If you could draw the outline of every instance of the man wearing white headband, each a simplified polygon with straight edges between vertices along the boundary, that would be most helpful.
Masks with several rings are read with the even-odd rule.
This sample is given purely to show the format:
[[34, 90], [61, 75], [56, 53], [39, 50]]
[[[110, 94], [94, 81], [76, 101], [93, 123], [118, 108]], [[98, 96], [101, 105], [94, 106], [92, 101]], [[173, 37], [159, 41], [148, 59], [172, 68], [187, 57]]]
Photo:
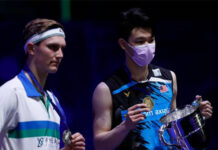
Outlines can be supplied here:
[[[63, 121], [66, 126], [67, 126], [66, 116], [57, 99], [52, 92], [43, 89], [49, 73], [56, 73], [63, 56], [63, 49], [66, 45], [65, 36], [62, 25], [54, 20], [44, 19], [36, 19], [31, 21], [25, 26], [24, 33], [24, 49], [27, 56], [26, 64], [18, 75], [0, 87], [0, 150], [31, 150], [35, 149], [52, 150], [56, 150], [60, 149], [60, 121]], [[85, 150], [85, 139], [80, 133], [70, 134], [72, 133], [67, 129], [63, 138], [65, 145], [61, 150]]]

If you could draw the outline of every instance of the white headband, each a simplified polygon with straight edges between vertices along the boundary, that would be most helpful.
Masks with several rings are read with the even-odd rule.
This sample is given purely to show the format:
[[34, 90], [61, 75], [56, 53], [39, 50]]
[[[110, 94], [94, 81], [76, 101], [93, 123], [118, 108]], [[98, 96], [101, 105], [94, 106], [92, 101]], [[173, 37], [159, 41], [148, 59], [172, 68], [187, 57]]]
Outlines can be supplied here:
[[65, 37], [65, 34], [61, 28], [57, 28], [49, 30], [48, 30], [40, 34], [34, 34], [32, 37], [28, 39], [24, 46], [25, 54], [27, 51], [27, 47], [28, 43], [29, 43], [31, 42], [35, 44], [50, 37], [55, 36], [61, 36]]

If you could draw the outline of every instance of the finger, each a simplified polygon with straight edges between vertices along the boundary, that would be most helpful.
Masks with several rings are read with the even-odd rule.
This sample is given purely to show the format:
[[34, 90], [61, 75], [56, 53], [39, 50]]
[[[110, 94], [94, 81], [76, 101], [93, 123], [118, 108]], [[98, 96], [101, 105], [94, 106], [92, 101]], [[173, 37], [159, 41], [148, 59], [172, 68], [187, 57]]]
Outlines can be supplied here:
[[130, 119], [134, 119], [132, 120], [143, 117], [145, 120], [146, 116], [143, 114], [138, 114], [130, 117], [132, 118]]
[[79, 132], [75, 132], [77, 133], [72, 134], [71, 138], [73, 139], [76, 138], [81, 135]]
[[202, 112], [202, 115], [207, 119], [211, 117], [212, 115], [212, 113], [206, 112]]
[[213, 107], [210, 105], [206, 105], [202, 107], [201, 108], [202, 111], [207, 110], [213, 110]]
[[212, 114], [213, 113], [212, 109], [207, 108], [207, 109], [202, 110], [202, 113], [207, 112]]
[[213, 107], [212, 106], [207, 104], [208, 105], [204, 105], [200, 106], [200, 110], [202, 111], [206, 111], [207, 110], [212, 111], [213, 109]]
[[144, 117], [140, 117], [133, 120], [134, 123], [139, 123], [137, 122], [141, 121], [145, 119]]
[[80, 142], [85, 142], [84, 138], [77, 138], [70, 141], [75, 144], [75, 143]]
[[85, 150], [85, 147], [83, 146], [77, 146], [72, 149], [74, 150]]
[[74, 139], [75, 139], [79, 137], [82, 137], [84, 140], [85, 142], [85, 138], [82, 136], [83, 135], [78, 132], [76, 133], [71, 136], [73, 140]]
[[138, 108], [140, 109], [133, 110], [128, 112], [128, 115], [133, 115], [141, 113], [146, 111], [147, 112], [151, 110], [148, 108]]
[[81, 141], [77, 141], [79, 142], [74, 142], [74, 144], [72, 145], [77, 146], [85, 146], [85, 142]]
[[82, 135], [79, 136], [75, 137], [77, 138], [72, 139], [72, 142], [76, 143], [75, 142], [83, 141], [84, 143], [85, 139]]
[[205, 101], [201, 101], [200, 103], [201, 107], [203, 105], [211, 105], [211, 103], [207, 100]]
[[201, 112], [202, 111], [211, 110], [213, 109], [212, 106], [208, 105], [207, 105], [200, 107]]
[[128, 108], [128, 111], [135, 110], [137, 108], [146, 108], [148, 106], [145, 104], [137, 104], [135, 105], [134, 105]]
[[195, 98], [197, 100], [201, 100], [202, 98], [202, 96], [200, 95], [196, 95]]
[[135, 110], [136, 113], [149, 112], [150, 110], [150, 108], [140, 108]]

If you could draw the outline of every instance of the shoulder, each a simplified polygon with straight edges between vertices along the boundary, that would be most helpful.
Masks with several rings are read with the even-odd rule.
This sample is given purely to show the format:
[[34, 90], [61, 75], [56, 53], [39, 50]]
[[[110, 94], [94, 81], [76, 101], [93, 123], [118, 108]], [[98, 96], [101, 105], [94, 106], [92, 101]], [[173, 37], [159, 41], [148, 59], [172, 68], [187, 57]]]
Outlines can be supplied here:
[[106, 96], [110, 95], [110, 90], [108, 86], [105, 82], [100, 82], [96, 87], [94, 91], [93, 97], [95, 98], [96, 95], [97, 97], [99, 96], [103, 96], [106, 95], [104, 96], [108, 95]]
[[20, 90], [22, 86], [20, 84], [22, 83], [19, 83], [19, 79], [16, 77], [8, 81], [0, 87], [0, 109], [3, 109], [8, 112], [10, 111], [8, 110], [12, 111], [16, 111], [16, 108], [17, 110], [20, 94], [19, 95], [20, 91]]
[[174, 92], [177, 92], [177, 83], [176, 74], [172, 71], [170, 71], [171, 75], [172, 75], [172, 79], [173, 83]]
[[124, 84], [128, 83], [130, 80], [129, 76], [127, 72], [124, 67], [123, 65], [122, 67], [121, 67], [118, 69], [112, 74], [104, 80], [103, 81], [107, 86], [110, 91], [116, 90], [118, 88]]
[[109, 105], [109, 108], [112, 104], [112, 99], [109, 87], [107, 85], [105, 82], [102, 82], [98, 84], [95, 89], [93, 95], [93, 108], [98, 108], [102, 107], [100, 108], [108, 107]]
[[172, 76], [173, 80], [176, 80], [176, 75], [174, 71], [170, 71], [170, 72]]
[[19, 87], [19, 83], [20, 81], [16, 75], [15, 77], [9, 80], [2, 85], [1, 84], [0, 89], [1, 89], [5, 88], [3, 89], [9, 89]]
[[0, 85], [0, 89], [1, 99], [4, 95], [5, 96], [13, 95], [22, 89], [22, 85], [20, 81], [17, 77], [17, 76], [12, 79], [8, 81], [1, 86]]

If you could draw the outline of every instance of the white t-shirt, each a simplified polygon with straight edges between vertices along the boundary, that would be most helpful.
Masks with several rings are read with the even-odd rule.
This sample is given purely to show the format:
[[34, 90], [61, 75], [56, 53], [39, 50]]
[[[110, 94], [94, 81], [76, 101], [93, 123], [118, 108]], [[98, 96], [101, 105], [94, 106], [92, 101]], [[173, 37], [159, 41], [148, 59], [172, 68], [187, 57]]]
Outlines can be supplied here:
[[[48, 102], [47, 109], [46, 106], [40, 98], [42, 98], [41, 95], [27, 78], [22, 70], [18, 75], [0, 87], [0, 150], [59, 150], [60, 146], [60, 118], [58, 114], [53, 107], [51, 103]], [[55, 103], [52, 94], [48, 92], [54, 104]]]

